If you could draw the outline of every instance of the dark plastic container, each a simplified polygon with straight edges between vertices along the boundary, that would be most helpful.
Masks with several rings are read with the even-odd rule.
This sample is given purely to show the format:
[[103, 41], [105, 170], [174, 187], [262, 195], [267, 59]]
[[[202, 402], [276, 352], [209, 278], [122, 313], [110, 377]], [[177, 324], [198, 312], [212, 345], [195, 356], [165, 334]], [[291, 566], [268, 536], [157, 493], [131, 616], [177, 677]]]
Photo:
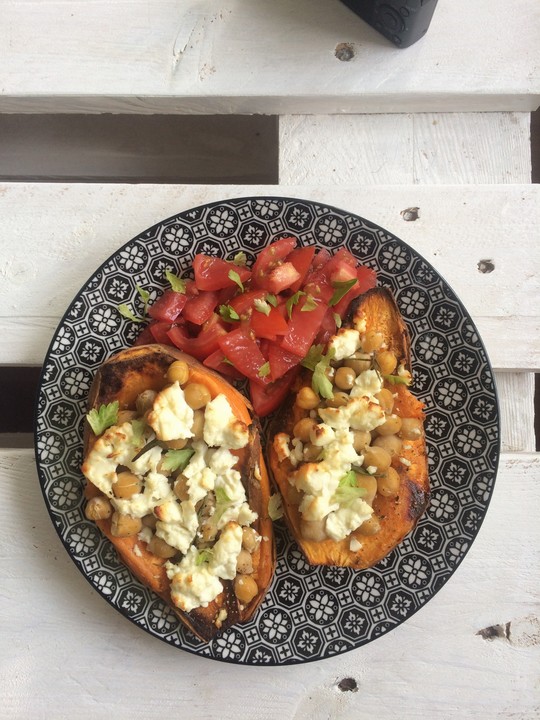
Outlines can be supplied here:
[[438, 0], [342, 0], [348, 7], [398, 47], [405, 48], [415, 43], [425, 35], [428, 29], [437, 4]]

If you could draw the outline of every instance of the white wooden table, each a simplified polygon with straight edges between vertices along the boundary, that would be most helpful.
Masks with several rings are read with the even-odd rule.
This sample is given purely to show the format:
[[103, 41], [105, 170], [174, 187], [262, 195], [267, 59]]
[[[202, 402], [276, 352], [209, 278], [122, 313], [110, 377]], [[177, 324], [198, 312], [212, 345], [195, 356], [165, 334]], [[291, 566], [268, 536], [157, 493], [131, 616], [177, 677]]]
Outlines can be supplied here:
[[[530, 185], [529, 112], [540, 104], [540, 8], [536, 0], [440, 1], [427, 37], [407, 51], [394, 50], [337, 2], [220, 0], [99, 2], [2, 0], [0, 112], [91, 112], [280, 113], [280, 185], [269, 187], [19, 183], [0, 185], [0, 365], [39, 365], [64, 310], [91, 272], [120, 245], [157, 221], [200, 203], [239, 195], [280, 194], [327, 202], [364, 216], [390, 230], [427, 258], [460, 296], [478, 326], [494, 366], [501, 405], [502, 459], [493, 497], [484, 525], [465, 560], [443, 589], [411, 619], [387, 635], [355, 651], [316, 663], [284, 668], [236, 667], [197, 658], [158, 642], [127, 621], [105, 603], [76, 570], [52, 527], [39, 490], [32, 449], [0, 449], [1, 681], [4, 718], [161, 718], [172, 714], [192, 718], [398, 718], [535, 718], [540, 714], [539, 667], [540, 622], [538, 613], [540, 462], [534, 443], [533, 373], [540, 370], [539, 321], [539, 269], [540, 186]], [[341, 63], [333, 52], [340, 41], [353, 45], [353, 60]], [[420, 207], [419, 220], [406, 222], [403, 210]], [[344, 677], [356, 680], [357, 692], [339, 689]], [[479, 263], [490, 260], [494, 271], [480, 272]]]

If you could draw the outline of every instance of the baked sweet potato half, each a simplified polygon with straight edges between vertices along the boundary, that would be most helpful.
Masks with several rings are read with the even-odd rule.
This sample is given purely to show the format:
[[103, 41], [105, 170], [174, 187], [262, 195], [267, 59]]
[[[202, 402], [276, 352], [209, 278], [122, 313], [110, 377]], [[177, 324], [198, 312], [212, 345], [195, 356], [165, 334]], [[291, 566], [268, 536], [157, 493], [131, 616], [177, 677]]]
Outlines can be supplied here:
[[138, 579], [169, 603], [180, 619], [201, 639], [208, 642], [219, 630], [250, 619], [261, 602], [273, 576], [275, 557], [272, 523], [268, 515], [269, 481], [261, 450], [259, 426], [247, 400], [224, 379], [181, 351], [159, 345], [142, 345], [119, 352], [100, 367], [91, 389], [84, 443], [83, 472], [86, 478], [86, 516], [95, 521], [113, 544], [122, 560]]
[[357, 569], [370, 567], [386, 556], [412, 529], [425, 510], [429, 496], [428, 468], [423, 423], [423, 405], [409, 390], [411, 378], [409, 334], [391, 292], [383, 288], [375, 288], [354, 300], [343, 325], [329, 341], [327, 348], [318, 348], [304, 361], [308, 366], [299, 378], [289, 401], [274, 424], [271, 442], [268, 449], [269, 466], [282, 496], [285, 519], [310, 564], [345, 566]]

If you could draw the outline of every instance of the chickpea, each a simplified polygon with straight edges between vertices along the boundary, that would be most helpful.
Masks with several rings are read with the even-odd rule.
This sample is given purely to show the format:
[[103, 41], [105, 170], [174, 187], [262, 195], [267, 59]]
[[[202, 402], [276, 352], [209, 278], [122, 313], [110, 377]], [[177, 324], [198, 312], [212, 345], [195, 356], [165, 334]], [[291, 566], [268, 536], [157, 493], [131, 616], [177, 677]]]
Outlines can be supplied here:
[[395, 355], [392, 351], [387, 350], [384, 350], [377, 352], [375, 358], [377, 363], [382, 374], [387, 375], [391, 375], [395, 371], [397, 364], [397, 359]]
[[206, 386], [200, 383], [188, 383], [184, 388], [184, 394], [186, 403], [194, 410], [202, 409], [212, 400], [210, 392]]
[[112, 513], [112, 507], [108, 499], [103, 496], [95, 496], [88, 501], [85, 508], [85, 514], [86, 518], [93, 521], [97, 520], [106, 519], [110, 517]]
[[378, 483], [377, 482], [377, 478], [359, 473], [356, 474], [358, 488], [359, 487], [364, 488], [366, 491], [365, 495], [362, 498], [367, 504], [371, 506], [377, 492]]
[[353, 444], [354, 450], [358, 453], [362, 454], [365, 449], [370, 445], [371, 441], [371, 433], [367, 431], [355, 430], [353, 432]]
[[140, 518], [135, 518], [129, 515], [122, 514], [116, 511], [112, 514], [111, 529], [111, 534], [116, 537], [127, 537], [135, 535], [142, 529], [142, 522]]
[[363, 353], [356, 353], [352, 356], [344, 360], [344, 366], [350, 368], [354, 371], [356, 375], [360, 375], [363, 372], [371, 368], [371, 359], [370, 355]]
[[177, 382], [181, 385], [185, 385], [189, 381], [190, 370], [188, 364], [180, 359], [171, 363], [166, 374], [166, 378], [169, 383]]
[[326, 400], [326, 406], [334, 408], [341, 407], [347, 405], [349, 401], [349, 395], [345, 392], [339, 391], [333, 393], [333, 397]]
[[148, 527], [153, 530], [155, 530], [157, 522], [157, 520], [156, 516], [151, 513], [147, 515], [142, 518], [142, 524], [144, 527]]
[[362, 350], [367, 353], [379, 350], [384, 342], [384, 337], [382, 333], [371, 330], [367, 330], [362, 339]]
[[378, 488], [378, 492], [385, 497], [396, 497], [399, 493], [400, 486], [401, 482], [399, 474], [393, 467], [389, 467], [386, 473], [377, 479]]
[[386, 414], [390, 414], [392, 412], [394, 404], [394, 399], [393, 395], [391, 391], [383, 387], [379, 392], [375, 394], [375, 398], [378, 400], [381, 407]]
[[115, 497], [122, 498], [130, 498], [135, 494], [140, 492], [142, 487], [141, 480], [134, 474], [128, 471], [118, 473], [116, 482], [114, 483], [112, 488]]
[[362, 535], [369, 536], [373, 535], [379, 532], [380, 528], [380, 523], [378, 519], [374, 514], [372, 517], [362, 523], [362, 524], [358, 530]]
[[214, 540], [217, 534], [217, 528], [216, 524], [212, 522], [210, 518], [203, 522], [200, 526], [201, 535], [204, 542], [210, 542]]
[[238, 555], [237, 560], [237, 573], [244, 575], [251, 575], [253, 571], [253, 567], [252, 556], [246, 549], [242, 549]]
[[386, 421], [381, 425], [377, 427], [377, 431], [378, 435], [385, 436], [394, 434], [398, 433], [401, 429], [402, 421], [398, 415], [392, 414], [388, 415]]
[[309, 386], [303, 386], [298, 392], [296, 398], [296, 404], [302, 409], [310, 410], [318, 407], [320, 401], [318, 396]]
[[256, 549], [258, 545], [260, 540], [260, 536], [254, 528], [247, 526], [242, 529], [242, 547], [251, 553]]
[[316, 424], [315, 420], [311, 418], [303, 418], [296, 423], [293, 429], [293, 435], [303, 442], [309, 442], [310, 438], [310, 434], [312, 429]]
[[199, 440], [203, 439], [204, 423], [204, 412], [201, 410], [195, 410], [194, 415], [193, 422], [191, 430], [193, 434], [192, 440]]
[[343, 367], [338, 368], [336, 372], [334, 382], [337, 387], [342, 390], [350, 390], [353, 386], [356, 378], [356, 374], [352, 368], [345, 366], [341, 366]]
[[189, 500], [188, 479], [183, 474], [179, 475], [174, 484], [174, 488], [173, 489], [176, 496], [182, 501]]
[[173, 449], [177, 450], [185, 448], [187, 444], [187, 439], [176, 439], [174, 440], [166, 441], [165, 445], [169, 449]]
[[387, 436], [380, 436], [375, 439], [373, 443], [373, 447], [377, 447], [385, 450], [389, 453], [392, 458], [400, 454], [402, 449], [402, 442], [400, 438], [396, 435], [391, 435]]
[[157, 394], [154, 390], [149, 389], [142, 392], [137, 396], [136, 401], [136, 407], [138, 412], [143, 415], [152, 408], [155, 399]]
[[137, 415], [136, 411], [130, 410], [120, 410], [118, 413], [117, 424], [120, 425], [126, 422], [132, 421]]
[[401, 428], [401, 437], [405, 440], [417, 440], [421, 438], [423, 433], [422, 424], [420, 420], [415, 418], [403, 418]]
[[254, 599], [258, 592], [258, 587], [256, 582], [251, 575], [237, 575], [234, 582], [234, 589], [237, 599], [243, 604], [247, 604]]
[[149, 551], [158, 557], [164, 559], [169, 559], [176, 555], [177, 551], [174, 547], [170, 546], [166, 541], [154, 534], [147, 546]]
[[364, 450], [364, 467], [375, 467], [378, 473], [383, 473], [387, 470], [391, 463], [391, 455], [386, 449], [372, 445]]
[[325, 528], [324, 520], [309, 521], [302, 519], [300, 522], [300, 530], [301, 534], [304, 539], [319, 542], [327, 539]]

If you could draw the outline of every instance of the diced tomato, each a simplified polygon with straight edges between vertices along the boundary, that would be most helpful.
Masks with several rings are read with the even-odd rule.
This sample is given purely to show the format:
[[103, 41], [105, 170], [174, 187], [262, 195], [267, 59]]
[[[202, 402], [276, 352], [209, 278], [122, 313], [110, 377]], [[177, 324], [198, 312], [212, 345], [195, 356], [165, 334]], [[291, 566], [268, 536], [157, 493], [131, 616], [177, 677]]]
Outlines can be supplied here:
[[352, 280], [357, 280], [357, 273], [356, 268], [344, 261], [339, 261], [333, 268], [329, 276], [330, 282], [332, 283], [339, 283], [348, 282]]
[[217, 350], [204, 359], [203, 364], [208, 367], [226, 376], [239, 380], [243, 378], [242, 374], [232, 365], [228, 362], [226, 362], [227, 359], [221, 349], [218, 348]]
[[284, 349], [278, 343], [270, 342], [268, 349], [268, 356], [270, 365], [272, 381], [275, 381], [283, 376], [294, 367], [298, 365], [301, 360], [299, 356]]
[[330, 277], [337, 267], [342, 263], [348, 264], [353, 268], [357, 267], [358, 263], [357, 259], [345, 248], [340, 248], [328, 261], [322, 268], [327, 277]]
[[289, 288], [298, 281], [300, 275], [292, 263], [288, 262], [284, 262], [270, 271], [269, 274], [259, 280], [259, 286], [264, 288], [271, 293], [277, 294]]
[[314, 257], [312, 263], [311, 270], [316, 271], [320, 269], [328, 262], [331, 257], [330, 252], [325, 248], [323, 248], [318, 250], [318, 251]]
[[300, 289], [305, 279], [313, 260], [315, 252], [315, 246], [307, 246], [305, 247], [297, 248], [290, 253], [287, 259], [295, 268], [299, 274], [299, 278], [294, 284], [290, 286], [290, 290], [294, 293]]
[[263, 300], [267, 294], [265, 290], [250, 290], [252, 291], [247, 291], [238, 295], [231, 300], [229, 304], [235, 311], [241, 317], [250, 313], [254, 305], [254, 301], [257, 299]]
[[252, 270], [252, 277], [251, 281], [253, 287], [264, 287], [264, 280], [269, 275], [271, 270], [278, 266], [296, 246], [296, 238], [292, 237], [287, 237], [278, 240], [272, 243], [267, 247], [261, 251], [256, 260]]
[[217, 305], [228, 304], [235, 296], [239, 291], [239, 287], [235, 285], [235, 287], [224, 288], [218, 291]]
[[329, 281], [322, 272], [312, 273], [308, 278], [307, 281], [303, 288], [303, 292], [313, 297], [321, 300], [326, 304], [329, 302], [334, 292], [334, 289]]
[[359, 266], [356, 271], [358, 282], [339, 300], [333, 308], [333, 311], [344, 318], [347, 310], [352, 300], [368, 290], [376, 286], [376, 272], [364, 266]]
[[194, 258], [193, 265], [196, 285], [199, 290], [212, 291], [230, 287], [238, 287], [237, 282], [228, 276], [233, 271], [237, 274], [241, 282], [246, 283], [251, 276], [250, 270], [245, 267], [241, 267], [220, 258], [209, 256], [202, 254], [197, 254]]
[[240, 327], [219, 338], [219, 347], [225, 355], [244, 376], [257, 383], [262, 384], [268, 384], [270, 380], [269, 374], [263, 377], [259, 374], [266, 361], [252, 333], [244, 327]]
[[187, 321], [197, 325], [201, 325], [209, 319], [217, 306], [218, 298], [217, 292], [211, 291], [202, 291], [196, 296], [191, 298], [187, 301], [183, 311], [183, 318]]
[[266, 338], [270, 340], [275, 340], [277, 336], [282, 336], [286, 334], [288, 330], [288, 324], [284, 317], [278, 308], [271, 307], [268, 315], [267, 315], [255, 309], [251, 316], [250, 327], [258, 338]]
[[188, 299], [184, 293], [177, 292], [173, 290], [166, 290], [161, 297], [156, 300], [148, 309], [148, 315], [155, 320], [172, 322], [176, 319], [183, 309]]
[[323, 318], [319, 329], [314, 340], [314, 344], [321, 344], [326, 345], [331, 336], [335, 334], [337, 329], [335, 317], [334, 318], [335, 311], [335, 307], [329, 307], [326, 312]]
[[193, 297], [199, 294], [199, 290], [196, 286], [195, 281], [190, 279], [186, 281], [186, 293], [185, 293], [188, 297]]
[[256, 382], [250, 381], [249, 386], [251, 400], [256, 414], [262, 418], [274, 411], [282, 404], [288, 395], [293, 384], [297, 376], [299, 368], [297, 367], [292, 369], [285, 375], [279, 379], [263, 387]]
[[152, 323], [148, 326], [152, 336], [154, 342], [162, 344], [170, 344], [170, 340], [167, 332], [171, 329], [171, 322], [158, 321]]
[[303, 297], [299, 303], [294, 306], [289, 323], [287, 334], [284, 337], [281, 345], [284, 349], [296, 354], [302, 358], [306, 355], [318, 331], [327, 309], [327, 305], [321, 301], [317, 303], [313, 310], [303, 311], [307, 298]]
[[153, 344], [155, 341], [153, 336], [148, 326], [141, 331], [134, 343], [135, 346], [150, 344]]
[[168, 335], [172, 343], [177, 347], [183, 351], [202, 361], [214, 352], [219, 348], [219, 339], [227, 335], [227, 331], [219, 321], [218, 316], [214, 314], [211, 318], [202, 328], [198, 336], [194, 337], [190, 337], [184, 329], [178, 326], [174, 326], [169, 330]]

